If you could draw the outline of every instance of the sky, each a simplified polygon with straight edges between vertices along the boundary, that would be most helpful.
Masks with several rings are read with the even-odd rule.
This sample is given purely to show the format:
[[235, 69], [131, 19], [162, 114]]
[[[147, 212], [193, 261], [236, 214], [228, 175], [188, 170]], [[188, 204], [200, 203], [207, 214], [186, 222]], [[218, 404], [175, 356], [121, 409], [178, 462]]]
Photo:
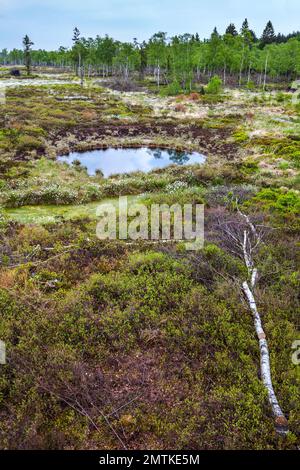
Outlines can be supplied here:
[[79, 28], [83, 36], [88, 37], [102, 36], [106, 33], [118, 40], [130, 41], [135, 37], [141, 41], [148, 38], [157, 31], [167, 32], [169, 36], [177, 34], [198, 32], [201, 38], [209, 37], [215, 25], [222, 34], [229, 23], [234, 22], [238, 29], [246, 16], [251, 28], [260, 36], [266, 23], [270, 18], [273, 23], [276, 32], [288, 33], [300, 29], [300, 0], [135, 0], [0, 0], [0, 50], [5, 47], [9, 49], [21, 47], [22, 37], [27, 33], [33, 41], [37, 49], [56, 49], [62, 45], [67, 47], [71, 46], [72, 31], [75, 26]]

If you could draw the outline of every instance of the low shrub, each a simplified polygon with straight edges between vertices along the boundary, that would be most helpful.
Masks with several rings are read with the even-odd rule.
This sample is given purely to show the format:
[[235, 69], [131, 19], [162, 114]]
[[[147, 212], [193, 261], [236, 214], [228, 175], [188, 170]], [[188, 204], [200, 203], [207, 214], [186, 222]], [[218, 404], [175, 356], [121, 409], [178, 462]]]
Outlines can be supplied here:
[[194, 101], [198, 101], [200, 100], [200, 96], [199, 93], [195, 92], [192, 92], [188, 97], [189, 100]]
[[28, 150], [44, 150], [45, 148], [45, 144], [39, 139], [29, 135], [21, 135], [18, 140], [17, 147], [16, 145], [17, 150], [27, 151]]
[[169, 191], [156, 193], [146, 196], [146, 203], [150, 205], [151, 204], [166, 204], [170, 206], [174, 204], [179, 204], [182, 206], [185, 204], [204, 204], [204, 196], [205, 192], [204, 188], [198, 187], [180, 187], [176, 189], [176, 187]]
[[184, 104], [180, 103], [176, 104], [174, 108], [175, 112], [177, 112], [184, 113], [186, 110], [186, 108]]
[[254, 82], [251, 80], [247, 82], [247, 86], [246, 86], [248, 90], [253, 91], [254, 91], [256, 87]]
[[84, 186], [84, 194], [80, 202], [84, 203], [86, 202], [90, 202], [100, 200], [103, 196], [103, 191], [100, 185], [91, 183]]
[[76, 191], [69, 189], [61, 188], [57, 185], [52, 185], [44, 188], [38, 189], [33, 189], [15, 190], [9, 191], [5, 194], [4, 199], [4, 205], [7, 207], [19, 207], [29, 205], [34, 205], [45, 204], [50, 205], [71, 204], [77, 202], [78, 198], [78, 194]]
[[221, 92], [223, 83], [219, 76], [215, 75], [215, 76], [211, 78], [211, 79], [206, 87], [206, 90], [205, 90], [207, 94], [217, 95], [218, 94]]
[[225, 205], [230, 204], [234, 201], [236, 201], [240, 204], [245, 202], [251, 198], [258, 192], [258, 188], [252, 185], [246, 184], [240, 185], [225, 185], [213, 186], [207, 189], [205, 196], [205, 198], [209, 205], [214, 206]]
[[169, 84], [164, 88], [160, 91], [161, 96], [175, 96], [180, 94], [181, 92], [182, 94], [182, 89], [178, 81], [176, 80], [175, 80]]
[[279, 212], [283, 214], [289, 213], [296, 214], [300, 214], [300, 196], [298, 191], [277, 189], [266, 188], [260, 191], [252, 200], [252, 202], [261, 204], [261, 205], [274, 211]]
[[285, 97], [286, 97], [284, 93], [280, 92], [277, 93], [275, 98], [278, 103], [283, 103], [285, 101]]
[[258, 172], [259, 168], [257, 161], [250, 159], [248, 159], [244, 161], [241, 166], [241, 171], [245, 173], [246, 174], [253, 174], [257, 172]]

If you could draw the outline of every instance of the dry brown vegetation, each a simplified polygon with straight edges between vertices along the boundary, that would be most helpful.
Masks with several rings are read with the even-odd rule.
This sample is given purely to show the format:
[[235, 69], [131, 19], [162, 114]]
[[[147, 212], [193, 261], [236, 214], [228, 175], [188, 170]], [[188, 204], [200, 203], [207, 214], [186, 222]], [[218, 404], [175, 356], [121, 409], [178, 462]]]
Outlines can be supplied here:
[[[0, 448], [14, 449], [295, 449], [299, 444], [299, 367], [291, 362], [292, 342], [299, 338], [299, 242], [298, 141], [292, 137], [298, 130], [297, 112], [288, 101], [278, 109], [275, 93], [268, 98], [237, 92], [209, 104], [196, 94], [171, 99], [135, 92], [130, 96], [95, 87], [87, 89], [74, 85], [47, 86], [8, 90], [6, 106], [0, 106], [1, 204], [14, 206], [80, 203], [121, 194], [145, 194], [145, 203], [204, 202], [206, 206], [206, 242], [203, 250], [192, 254], [185, 251], [183, 244], [154, 244], [143, 242], [99, 241], [95, 234], [96, 220], [86, 217], [46, 224], [15, 222], [3, 211], [0, 221], [1, 246], [0, 251], [0, 338], [7, 343], [8, 361], [0, 371]], [[274, 387], [288, 419], [290, 432], [284, 439], [276, 434], [265, 391], [260, 379], [258, 350], [251, 315], [237, 285], [247, 274], [241, 261], [218, 231], [219, 220], [236, 221], [236, 202], [254, 221], [267, 227], [265, 240], [254, 257], [260, 273], [256, 293], [262, 318], [269, 342]], [[202, 150], [209, 158], [203, 167], [172, 167], [143, 174], [119, 175], [106, 180], [100, 175], [90, 178], [83, 169], [58, 165], [55, 156], [76, 149], [90, 149], [105, 146], [143, 145]], [[294, 123], [272, 126], [266, 112], [272, 106], [282, 115], [293, 115]], [[178, 190], [170, 191], [170, 186], [179, 181], [185, 184]], [[289, 165], [277, 167], [279, 157]], [[261, 134], [255, 132], [260, 124]]]

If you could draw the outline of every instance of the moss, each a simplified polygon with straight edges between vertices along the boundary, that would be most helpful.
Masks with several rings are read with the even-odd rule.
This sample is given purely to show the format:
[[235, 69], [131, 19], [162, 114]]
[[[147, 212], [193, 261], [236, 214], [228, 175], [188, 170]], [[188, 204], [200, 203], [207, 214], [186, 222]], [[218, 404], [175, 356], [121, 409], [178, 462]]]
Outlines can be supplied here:
[[[0, 287], [0, 337], [6, 343], [12, 361], [1, 369], [0, 398], [11, 412], [2, 415], [0, 442], [2, 448], [88, 448], [119, 448], [120, 444], [102, 416], [106, 416], [128, 447], [167, 449], [293, 449], [299, 447], [299, 374], [290, 359], [289, 345], [298, 338], [299, 274], [297, 259], [299, 228], [299, 194], [293, 189], [299, 183], [293, 163], [298, 144], [295, 127], [285, 136], [250, 137], [240, 154], [230, 138], [234, 132], [244, 131], [244, 118], [248, 103], [241, 94], [242, 115], [236, 115], [237, 104], [228, 95], [226, 104], [221, 103], [219, 96], [198, 96], [194, 104], [185, 96], [184, 102], [202, 111], [209, 99], [212, 112], [208, 118], [182, 120], [180, 116], [166, 118], [143, 105], [127, 104], [100, 89], [82, 89], [76, 85], [9, 90], [6, 105], [0, 108], [0, 119], [7, 115], [12, 129], [0, 129], [1, 165], [1, 198], [14, 195], [16, 205], [31, 200], [39, 205], [2, 210], [0, 221], [1, 252]], [[208, 203], [206, 214], [206, 242], [203, 251], [187, 252], [184, 244], [153, 244], [149, 242], [99, 241], [95, 235], [97, 198], [118, 206], [118, 198], [103, 200], [104, 195], [133, 194], [129, 201], [141, 200], [138, 194], [145, 193], [142, 201], [149, 203]], [[276, 437], [266, 394], [258, 374], [259, 356], [251, 314], [241, 302], [240, 293], [234, 287], [247, 277], [244, 264], [218, 236], [214, 221], [236, 217], [230, 202], [237, 197], [244, 210], [264, 224], [278, 228], [268, 233], [255, 255], [259, 273], [259, 302], [271, 353], [273, 382], [283, 408], [289, 416], [290, 434], [284, 441]], [[171, 167], [150, 172], [120, 175], [105, 179], [100, 175], [90, 178], [83, 169], [67, 166], [40, 156], [43, 151], [53, 158], [79, 145], [84, 149], [122, 144], [140, 146], [144, 142], [193, 149], [207, 146], [210, 160], [202, 167]], [[280, 188], [282, 179], [271, 168], [268, 179], [261, 168], [267, 155], [276, 164], [286, 158], [295, 176], [285, 175], [288, 188]], [[97, 433], [77, 411], [66, 404], [62, 397], [73, 403], [74, 398], [96, 420]], [[46, 144], [45, 150], [29, 147], [16, 150], [19, 139], [25, 136]], [[65, 204], [73, 193], [76, 202], [68, 205], [40, 205], [59, 201], [61, 194]], [[138, 123], [135, 135], [126, 134], [131, 119]], [[159, 97], [144, 95], [145, 102], [158, 104]], [[96, 136], [100, 123], [109, 133]], [[267, 96], [260, 95], [259, 101], [274, 105]], [[260, 157], [252, 156], [256, 146], [261, 148]], [[125, 402], [126, 406], [118, 418], [115, 413]], [[88, 100], [75, 98], [82, 92]]]
[[[108, 199], [106, 198], [99, 201], [74, 205], [73, 204], [67, 205], [58, 205], [60, 204], [52, 205], [44, 205], [40, 204], [35, 206], [26, 206], [15, 208], [10, 208], [2, 209], [2, 214], [9, 220], [17, 221], [22, 224], [49, 224], [57, 222], [61, 220], [87, 219], [96, 220], [96, 212], [100, 203], [109, 203], [115, 205], [117, 209], [119, 201], [118, 198], [114, 199]], [[138, 200], [133, 196], [129, 196], [128, 200], [131, 204]]]
[[278, 157], [282, 157], [293, 162], [296, 167], [299, 167], [300, 163], [300, 142], [292, 138], [282, 138], [264, 137], [257, 139], [253, 139], [251, 143], [255, 145], [259, 145], [264, 152], [268, 154], [273, 154]]
[[234, 141], [238, 143], [244, 143], [248, 141], [249, 137], [246, 131], [242, 130], [236, 130], [233, 134]]
[[246, 174], [254, 174], [258, 172], [259, 170], [259, 166], [257, 161], [247, 158], [242, 164], [240, 168], [242, 169], [240, 170]]
[[45, 145], [40, 139], [33, 137], [29, 135], [22, 135], [18, 138], [18, 142], [16, 148], [16, 149], [20, 151], [35, 150], [43, 150], [45, 149]]
[[222, 103], [226, 100], [226, 96], [221, 94], [206, 94], [201, 96], [201, 101], [204, 103], [211, 104], [215, 104]]

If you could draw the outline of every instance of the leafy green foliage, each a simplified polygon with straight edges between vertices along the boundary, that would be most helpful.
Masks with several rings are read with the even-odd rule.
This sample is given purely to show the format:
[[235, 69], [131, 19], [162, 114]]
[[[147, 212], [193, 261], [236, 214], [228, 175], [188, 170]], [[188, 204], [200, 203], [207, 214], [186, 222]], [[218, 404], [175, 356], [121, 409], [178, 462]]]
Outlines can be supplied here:
[[160, 92], [162, 96], [175, 96], [180, 94], [181, 92], [182, 94], [182, 89], [179, 83], [176, 80], [172, 82], [164, 88], [162, 88], [161, 92]]
[[222, 81], [219, 76], [214, 76], [210, 81], [207, 86], [206, 89], [206, 93], [209, 94], [216, 95], [220, 93], [222, 89]]
[[[294, 64], [284, 64], [282, 54], [297, 52], [299, 44], [289, 43], [259, 51], [246, 23], [242, 36], [232, 32], [223, 38], [215, 31], [210, 41], [205, 44], [195, 38], [180, 37], [167, 47], [165, 33], [154, 36], [141, 65], [138, 45], [118, 45], [110, 38], [77, 43], [72, 52], [60, 50], [59, 58], [77, 64], [79, 50], [85, 65], [108, 64], [109, 72], [116, 66], [125, 73], [128, 56], [128, 72], [132, 72], [148, 65], [168, 73], [187, 94], [176, 99], [160, 100], [153, 77], [147, 78], [157, 96], [145, 94], [143, 104], [130, 103], [97, 87], [88, 89], [73, 85], [8, 90], [6, 105], [0, 108], [0, 120], [8, 116], [11, 128], [0, 129], [1, 173], [1, 202], [17, 207], [0, 213], [0, 254], [0, 338], [6, 342], [9, 362], [1, 367], [0, 390], [1, 448], [44, 449], [121, 448], [116, 432], [128, 448], [191, 449], [292, 449], [299, 447], [299, 368], [291, 362], [291, 345], [299, 336], [299, 267], [297, 262], [299, 239], [299, 193], [293, 189], [297, 183], [298, 124], [295, 108], [276, 94], [257, 94], [255, 100], [245, 91], [200, 95], [192, 93], [195, 65], [202, 70], [208, 65], [224, 77], [224, 58], [228, 70], [239, 73], [244, 53], [244, 73], [252, 63], [254, 70], [263, 68], [266, 53], [270, 54], [270, 76], [280, 67], [294, 73]], [[95, 235], [95, 200], [129, 194], [145, 203], [206, 203], [206, 242], [203, 251], [187, 253], [184, 244], [160, 244], [148, 242], [99, 241]], [[259, 353], [251, 314], [242, 301], [239, 287], [247, 275], [243, 260], [236, 256], [235, 249], [219, 239], [216, 221], [235, 217], [236, 200], [259, 224], [277, 229], [268, 231], [254, 255], [260, 276], [256, 293], [270, 348], [273, 382], [280, 402], [289, 420], [290, 432], [285, 441], [276, 436], [266, 394], [259, 375]], [[100, 174], [90, 178], [80, 165], [69, 166], [56, 163], [54, 156], [74, 148], [84, 150], [106, 145], [141, 145], [149, 143], [185, 149], [204, 148], [210, 157], [204, 166], [172, 167], [151, 172], [119, 175], [106, 179]], [[276, 134], [268, 135], [263, 124], [275, 126], [273, 108], [290, 122], [276, 124]], [[184, 120], [174, 114], [174, 104], [183, 106], [186, 113]], [[172, 110], [172, 115], [160, 113], [161, 102]], [[289, 168], [280, 168], [282, 161], [288, 161]]]
[[[226, 276], [245, 279], [243, 263], [213, 243], [206, 244], [202, 253], [187, 254], [180, 246], [156, 251], [137, 246], [130, 249], [120, 242], [101, 242], [92, 236], [94, 228], [86, 221], [59, 223], [46, 228], [14, 226], [13, 236], [9, 225], [1, 229], [2, 246], [10, 246], [8, 265], [17, 257], [26, 264], [14, 269], [2, 268], [0, 274], [1, 337], [6, 343], [10, 360], [9, 365], [3, 366], [0, 384], [0, 398], [10, 409], [10, 415], [2, 411], [1, 446], [23, 448], [84, 448], [92, 439], [98, 447], [118, 448], [120, 444], [99, 412], [109, 416], [110, 423], [118, 433], [123, 429], [133, 432], [135, 445], [146, 440], [152, 446], [199, 449], [259, 449], [292, 448], [296, 445], [299, 407], [299, 376], [286, 347], [296, 339], [296, 293], [299, 283], [294, 254], [295, 246], [292, 240], [275, 239], [261, 252], [259, 269], [263, 275], [260, 305], [270, 344], [275, 389], [285, 410], [290, 410], [289, 420], [291, 432], [285, 443], [276, 437], [265, 391], [258, 375], [259, 356], [251, 315], [240, 301], [240, 293]], [[97, 431], [76, 409], [74, 397], [97, 424]], [[125, 405], [119, 416], [114, 416], [114, 410]], [[124, 438], [128, 447], [133, 439], [131, 435]], [[65, 399], [74, 406], [66, 406]], [[34, 250], [38, 243], [40, 251]]]
[[292, 191], [287, 191], [283, 192], [282, 190], [271, 189], [267, 188], [260, 191], [253, 199], [254, 202], [262, 203], [263, 206], [279, 212], [283, 214], [287, 213], [300, 214], [300, 197], [298, 192]]

